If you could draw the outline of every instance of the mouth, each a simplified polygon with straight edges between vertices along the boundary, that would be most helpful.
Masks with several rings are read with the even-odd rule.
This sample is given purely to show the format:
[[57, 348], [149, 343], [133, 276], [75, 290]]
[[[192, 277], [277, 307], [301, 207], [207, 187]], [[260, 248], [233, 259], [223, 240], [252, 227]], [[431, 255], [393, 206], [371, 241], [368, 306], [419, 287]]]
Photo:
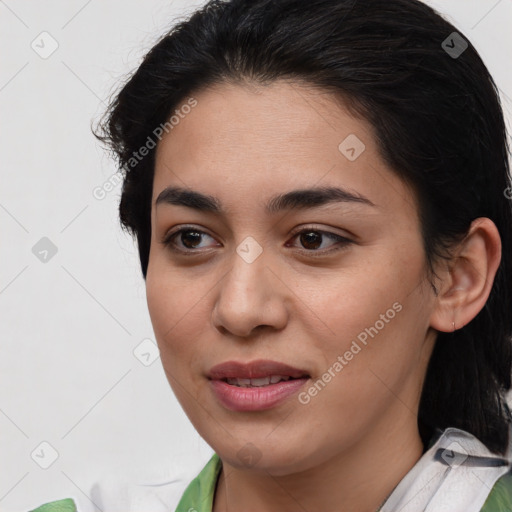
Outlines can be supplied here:
[[225, 408], [235, 411], [257, 411], [271, 408], [281, 403], [299, 390], [311, 377], [306, 370], [294, 367], [278, 362], [266, 360], [258, 360], [247, 363], [242, 363], [234, 361], [229, 361], [213, 367], [207, 375], [214, 393], [219, 401]]
[[234, 385], [247, 386], [247, 385], [258, 386], [262, 386], [276, 383], [282, 380], [297, 379], [311, 376], [306, 370], [294, 367], [280, 362], [268, 360], [256, 360], [246, 363], [234, 361], [227, 361], [211, 368], [207, 375], [210, 380], [231, 380]]
[[[250, 379], [246, 378], [225, 378], [220, 380], [234, 386], [246, 388], [251, 387], [263, 387], [268, 386], [272, 384], [276, 384], [280, 382], [285, 382], [289, 380], [296, 380], [298, 379], [289, 376], [277, 375], [272, 375], [270, 376]], [[303, 378], [309, 377], [310, 376], [304, 375]]]

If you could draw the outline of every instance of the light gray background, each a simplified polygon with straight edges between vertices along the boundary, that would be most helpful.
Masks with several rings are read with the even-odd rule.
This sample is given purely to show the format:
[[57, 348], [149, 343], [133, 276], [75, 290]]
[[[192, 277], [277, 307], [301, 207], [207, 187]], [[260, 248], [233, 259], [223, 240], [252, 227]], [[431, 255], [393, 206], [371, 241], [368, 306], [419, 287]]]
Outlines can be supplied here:
[[[92, 192], [110, 179], [117, 169], [90, 133], [91, 120], [97, 120], [119, 80], [141, 62], [141, 58], [167, 28], [203, 2], [111, 0], [32, 1], [0, 0], [0, 33], [2, 52], [0, 75], [1, 143], [0, 192], [1, 265], [0, 270], [1, 346], [0, 369], [0, 511], [22, 511], [54, 499], [76, 495], [80, 512], [97, 511], [86, 495], [92, 483], [102, 475], [160, 463], [178, 455], [189, 455], [191, 465], [204, 464], [213, 452], [196, 433], [173, 396], [158, 359], [146, 367], [132, 352], [146, 339], [154, 340], [135, 243], [118, 228], [117, 211], [120, 189], [119, 184], [100, 201]], [[441, 0], [427, 2], [443, 13], [472, 41], [488, 66], [501, 90], [509, 128], [512, 117], [512, 0]], [[45, 236], [57, 247], [57, 253], [42, 263], [31, 249]], [[41, 442], [48, 442], [60, 455], [47, 470], [39, 466], [51, 461], [52, 451]], [[58, 43], [58, 49], [46, 59], [39, 55], [52, 49]], [[149, 345], [138, 350], [145, 354]]]

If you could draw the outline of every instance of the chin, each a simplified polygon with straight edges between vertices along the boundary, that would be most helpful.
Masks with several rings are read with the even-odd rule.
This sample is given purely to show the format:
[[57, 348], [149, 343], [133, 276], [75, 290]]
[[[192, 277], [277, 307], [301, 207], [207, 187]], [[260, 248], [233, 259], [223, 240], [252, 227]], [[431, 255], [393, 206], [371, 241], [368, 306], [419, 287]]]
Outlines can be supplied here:
[[262, 442], [255, 442], [240, 443], [241, 448], [233, 451], [233, 445], [226, 446], [225, 449], [215, 450], [224, 461], [239, 470], [246, 471], [262, 472], [277, 477], [291, 474], [302, 471], [314, 466], [314, 462], [311, 458], [308, 453], [304, 453], [304, 443], [300, 443], [296, 445], [287, 444], [285, 440], [271, 443], [263, 437]]

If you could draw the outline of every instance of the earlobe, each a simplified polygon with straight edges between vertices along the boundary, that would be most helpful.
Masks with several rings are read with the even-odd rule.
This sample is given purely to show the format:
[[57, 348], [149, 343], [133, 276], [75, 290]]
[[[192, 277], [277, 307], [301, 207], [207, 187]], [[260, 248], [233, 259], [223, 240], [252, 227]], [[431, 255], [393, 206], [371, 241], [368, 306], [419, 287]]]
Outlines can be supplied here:
[[501, 260], [501, 240], [496, 226], [489, 218], [478, 218], [473, 221], [467, 235], [454, 252], [453, 259], [443, 276], [442, 280], [445, 284], [436, 298], [436, 305], [431, 317], [430, 326], [437, 330], [444, 332], [452, 332], [468, 324], [483, 308], [490, 294], [496, 273]]

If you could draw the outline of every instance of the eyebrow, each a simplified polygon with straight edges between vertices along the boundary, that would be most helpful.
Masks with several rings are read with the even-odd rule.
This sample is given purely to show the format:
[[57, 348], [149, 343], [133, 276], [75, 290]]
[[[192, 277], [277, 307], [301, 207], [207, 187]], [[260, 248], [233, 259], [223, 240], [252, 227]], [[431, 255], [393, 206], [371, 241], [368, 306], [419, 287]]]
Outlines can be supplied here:
[[[300, 210], [313, 208], [333, 203], [359, 203], [374, 207], [374, 203], [364, 196], [338, 187], [318, 187], [314, 188], [294, 190], [274, 196], [265, 204], [265, 211], [269, 214], [275, 214], [284, 210]], [[162, 204], [168, 204], [188, 207], [203, 212], [213, 213], [219, 215], [225, 213], [221, 203], [218, 198], [185, 188], [171, 186], [164, 189], [158, 196], [155, 202], [155, 206]]]

